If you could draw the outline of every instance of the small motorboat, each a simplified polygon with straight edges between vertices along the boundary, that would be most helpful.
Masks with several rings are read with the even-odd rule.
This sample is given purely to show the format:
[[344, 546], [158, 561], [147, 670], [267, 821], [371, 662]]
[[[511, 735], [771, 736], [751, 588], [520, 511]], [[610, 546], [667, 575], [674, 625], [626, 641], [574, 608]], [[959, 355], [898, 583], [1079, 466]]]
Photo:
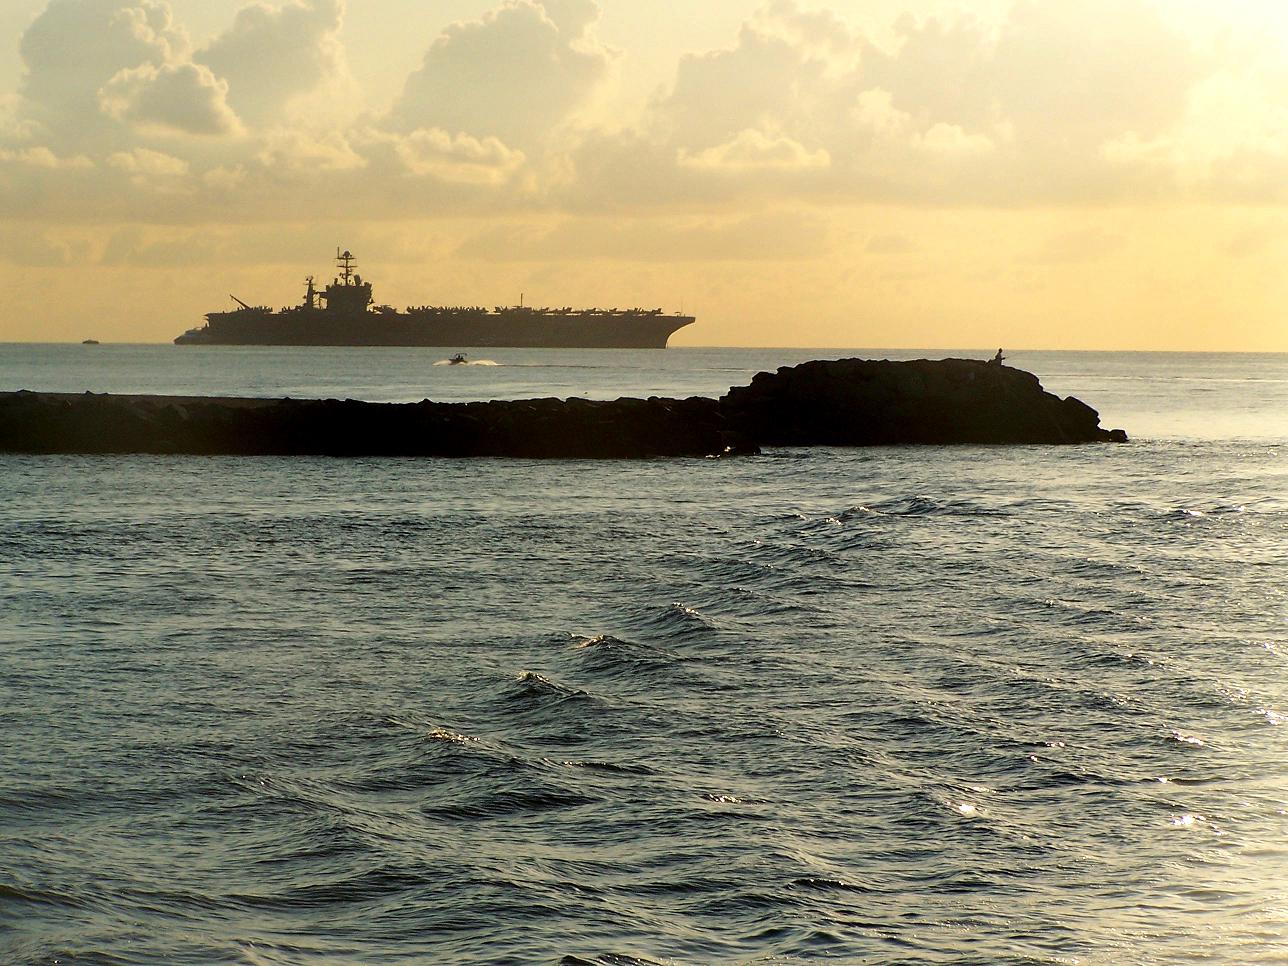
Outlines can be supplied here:
[[449, 365], [460, 365], [467, 364], [467, 359], [466, 355], [462, 353], [459, 353], [452, 356], [449, 361]]
[[100, 345], [99, 341], [94, 339], [87, 339], [82, 341], [82, 345]]

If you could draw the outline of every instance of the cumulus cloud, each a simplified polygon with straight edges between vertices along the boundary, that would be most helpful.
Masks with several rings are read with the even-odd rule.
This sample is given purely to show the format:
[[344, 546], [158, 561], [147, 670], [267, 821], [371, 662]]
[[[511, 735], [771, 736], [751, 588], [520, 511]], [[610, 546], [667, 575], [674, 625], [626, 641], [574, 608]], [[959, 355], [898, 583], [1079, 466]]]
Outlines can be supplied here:
[[[1147, 0], [1018, 0], [999, 24], [988, 25], [969, 17], [900, 20], [895, 47], [883, 50], [825, 11], [806, 11], [791, 0], [774, 0], [744, 25], [732, 47], [682, 58], [672, 87], [654, 102], [640, 129], [617, 140], [643, 142], [656, 150], [616, 150], [606, 137], [589, 141], [578, 153], [579, 170], [603, 181], [600, 188], [620, 196], [631, 179], [642, 190], [659, 188], [668, 202], [702, 191], [694, 176], [761, 173], [740, 179], [741, 191], [784, 191], [784, 174], [795, 172], [797, 191], [880, 201], [957, 201], [1011, 204], [1058, 200], [1108, 200], [1144, 188], [1149, 175], [1139, 167], [1107, 160], [1105, 144], [1116, 138], [1151, 139], [1179, 123], [1204, 66], [1187, 41], [1168, 26]], [[643, 173], [634, 158], [667, 168]], [[706, 188], [718, 194], [728, 187], [711, 184]]]
[[137, 148], [130, 152], [117, 152], [107, 157], [107, 164], [111, 167], [124, 172], [149, 178], [167, 178], [178, 177], [188, 174], [189, 164], [183, 160], [164, 153], [144, 148]]
[[188, 36], [175, 25], [168, 5], [158, 0], [52, 0], [23, 33], [19, 49], [25, 68], [20, 88], [24, 109], [55, 137], [84, 137], [100, 118], [98, 92], [122, 71], [146, 65], [157, 68], [182, 60], [188, 52]]
[[[1016, 0], [991, 22], [962, 15], [900, 19], [888, 44], [877, 44], [834, 12], [792, 0], [768, 0], [721, 49], [679, 55], [673, 76], [636, 117], [596, 117], [617, 57], [598, 37], [599, 0], [498, 0], [490, 13], [449, 25], [430, 45], [385, 113], [314, 125], [305, 104], [348, 77], [340, 35], [345, 0], [274, 0], [243, 5], [225, 30], [196, 52], [163, 0], [50, 0], [20, 41], [24, 72], [16, 96], [0, 99], [0, 204], [5, 211], [128, 212], [136, 201], [147, 216], [197, 219], [215, 211], [265, 219], [326, 195], [340, 209], [378, 217], [545, 206], [583, 213], [630, 209], [773, 205], [784, 199], [923, 204], [1020, 205], [1111, 202], [1170, 195], [1241, 201], [1288, 200], [1288, 104], [1282, 77], [1202, 56], [1159, 15], [1157, 0]], [[161, 209], [183, 189], [189, 208]]]
[[391, 149], [408, 174], [435, 178], [445, 182], [480, 185], [500, 184], [508, 180], [524, 163], [524, 153], [508, 147], [495, 137], [476, 138], [466, 134], [452, 135], [440, 129], [420, 129], [404, 135], [372, 132], [372, 143], [385, 145]]
[[295, 0], [278, 6], [257, 2], [239, 9], [230, 28], [194, 54], [194, 60], [228, 82], [228, 101], [240, 117], [261, 125], [280, 118], [285, 106], [294, 98], [348, 77], [343, 48], [338, 36], [344, 13], [344, 0]]
[[831, 160], [827, 151], [822, 149], [810, 150], [795, 140], [784, 136], [772, 137], [753, 128], [741, 132], [729, 141], [694, 154], [681, 147], [679, 162], [683, 166], [700, 170], [735, 173], [770, 170], [785, 171], [797, 171], [828, 168]]
[[410, 75], [388, 118], [391, 127], [405, 132], [421, 129], [463, 132], [476, 137], [492, 137], [523, 150], [547, 142], [552, 130], [568, 120], [607, 75], [614, 54], [592, 36], [591, 28], [598, 15], [598, 4], [589, 0], [510, 0], [480, 19], [452, 24], [429, 48], [420, 67]]
[[320, 175], [331, 173], [356, 171], [367, 166], [368, 162], [354, 147], [345, 134], [337, 132], [315, 135], [297, 130], [282, 129], [269, 134], [255, 159], [264, 169], [281, 174], [286, 173]]
[[44, 169], [52, 171], [63, 170], [82, 170], [94, 168], [94, 162], [87, 157], [80, 155], [69, 157], [60, 157], [44, 145], [26, 148], [10, 149], [0, 148], [0, 164], [22, 165], [29, 168]]
[[98, 92], [102, 111], [115, 118], [147, 129], [207, 136], [235, 134], [242, 129], [239, 120], [227, 103], [228, 84], [203, 65], [185, 63], [158, 67], [150, 64], [120, 71]]
[[821, 54], [815, 40], [801, 40], [789, 21], [795, 7], [782, 3], [774, 5], [742, 28], [735, 47], [682, 57], [671, 91], [656, 103], [649, 121], [656, 132], [665, 134], [680, 146], [692, 149], [705, 149], [726, 142], [740, 132], [770, 126], [802, 142], [816, 142], [843, 109], [847, 85], [836, 77], [833, 61]]

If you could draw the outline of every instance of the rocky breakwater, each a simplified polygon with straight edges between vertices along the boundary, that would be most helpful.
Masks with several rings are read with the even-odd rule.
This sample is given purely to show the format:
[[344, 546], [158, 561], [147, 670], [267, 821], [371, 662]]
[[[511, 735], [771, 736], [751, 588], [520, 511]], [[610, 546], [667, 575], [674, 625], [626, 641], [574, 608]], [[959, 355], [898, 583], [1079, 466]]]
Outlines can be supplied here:
[[0, 393], [0, 451], [39, 453], [123, 453], [269, 455], [626, 458], [701, 456], [753, 451], [755, 447], [728, 431], [716, 399], [625, 399], [602, 401], [544, 399], [461, 403], [376, 404], [349, 400], [294, 400], [33, 393]]
[[1126, 440], [1121, 430], [1101, 430], [1097, 413], [1075, 398], [1062, 399], [1043, 391], [1035, 375], [1008, 367], [972, 360], [877, 362], [852, 359], [809, 363], [757, 375], [749, 386], [731, 389], [723, 399], [624, 399], [601, 401], [545, 399], [459, 403], [378, 404], [355, 401], [184, 397], [17, 392], [0, 393], [0, 452], [278, 455], [593, 458], [695, 457], [758, 452], [758, 446], [1041, 443], [1073, 443]]
[[810, 362], [756, 375], [749, 386], [733, 388], [720, 402], [729, 427], [766, 446], [859, 446], [921, 444], [1060, 444], [1127, 441], [1125, 431], [1100, 429], [1098, 412], [1074, 397], [1060, 398], [1043, 390], [1036, 375], [992, 362], [964, 359], [924, 360], [901, 362], [848, 359]]

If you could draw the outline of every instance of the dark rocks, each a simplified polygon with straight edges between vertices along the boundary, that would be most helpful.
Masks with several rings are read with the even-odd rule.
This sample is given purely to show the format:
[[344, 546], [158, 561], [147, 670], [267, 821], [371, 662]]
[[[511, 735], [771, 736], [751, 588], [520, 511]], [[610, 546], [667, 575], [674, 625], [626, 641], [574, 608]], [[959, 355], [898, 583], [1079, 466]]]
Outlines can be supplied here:
[[720, 402], [729, 424], [767, 446], [1046, 443], [1070, 443], [1126, 441], [1125, 432], [1101, 430], [1097, 412], [1073, 397], [1062, 399], [1044, 391], [1033, 374], [990, 362], [961, 359], [897, 362], [850, 359], [812, 362], [757, 375], [749, 386], [733, 388]]
[[1071, 443], [1126, 440], [1125, 433], [1100, 429], [1097, 413], [1078, 400], [1046, 394], [1032, 374], [994, 364], [968, 360], [877, 362], [852, 359], [809, 363], [755, 376], [750, 386], [731, 389], [723, 399], [622, 399], [606, 401], [544, 399], [459, 403], [378, 404], [357, 401], [0, 393], [0, 452], [386, 456], [601, 458], [696, 457], [757, 452], [759, 446], [934, 444], [951, 443]]
[[345, 400], [280, 400], [19, 393], [0, 394], [0, 451], [38, 452], [279, 455], [624, 458], [703, 456], [756, 450], [728, 430], [716, 400], [703, 398], [599, 401], [545, 399], [505, 402], [382, 404]]

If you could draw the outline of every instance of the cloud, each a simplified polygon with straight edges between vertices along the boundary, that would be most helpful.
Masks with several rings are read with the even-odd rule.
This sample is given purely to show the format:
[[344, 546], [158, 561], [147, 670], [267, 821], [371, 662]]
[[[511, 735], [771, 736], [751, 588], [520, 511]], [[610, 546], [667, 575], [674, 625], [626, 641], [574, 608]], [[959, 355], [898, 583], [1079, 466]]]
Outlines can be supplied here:
[[816, 217], [799, 212], [771, 211], [737, 218], [664, 218], [618, 219], [580, 218], [565, 220], [552, 228], [521, 224], [500, 225], [488, 229], [465, 241], [454, 253], [457, 257], [490, 261], [527, 261], [602, 260], [652, 262], [748, 261], [816, 258], [826, 252], [830, 240], [826, 225]]
[[168, 5], [158, 0], [52, 0], [23, 33], [19, 47], [25, 70], [20, 87], [23, 111], [56, 138], [87, 140], [103, 122], [99, 110], [99, 91], [122, 71], [146, 65], [158, 68], [184, 59], [188, 49], [187, 35], [174, 24]]
[[1191, 88], [1183, 122], [1148, 138], [1132, 132], [1104, 143], [1101, 153], [1108, 163], [1124, 169], [1148, 172], [1156, 181], [1170, 188], [1243, 204], [1281, 203], [1288, 198], [1288, 101], [1284, 96], [1284, 76], [1255, 62], [1224, 66]]
[[239, 134], [242, 125], [227, 103], [228, 84], [203, 65], [186, 63], [159, 67], [149, 64], [120, 71], [98, 92], [102, 110], [115, 119], [131, 123], [145, 129], [209, 136]]
[[[101, 184], [127, 196], [132, 210], [147, 212], [154, 217], [160, 214], [165, 204], [183, 204], [190, 200], [197, 189], [197, 183], [191, 176], [191, 165], [184, 159], [147, 148], [137, 147], [129, 151], [114, 152], [106, 157], [104, 164], [105, 169], [121, 173], [119, 178], [103, 177]], [[135, 190], [129, 192], [120, 190], [125, 183]]]
[[788, 137], [772, 137], [758, 130], [750, 129], [741, 132], [729, 141], [693, 155], [681, 148], [679, 162], [682, 166], [706, 171], [743, 172], [754, 170], [798, 171], [827, 168], [831, 162], [828, 152], [822, 149], [812, 151]]
[[115, 232], [110, 236], [99, 258], [100, 264], [112, 266], [129, 265], [144, 267], [187, 267], [212, 262], [219, 254], [218, 242], [206, 232], [196, 233], [191, 232], [175, 237], [149, 239], [141, 228], [132, 226]]
[[205, 171], [201, 177], [202, 182], [205, 187], [223, 196], [230, 196], [246, 182], [248, 176], [247, 169], [241, 164], [232, 166], [219, 166]]
[[279, 129], [267, 135], [255, 159], [262, 168], [279, 176], [287, 174], [316, 176], [361, 170], [368, 165], [368, 160], [359, 153], [345, 134], [338, 132], [316, 135], [297, 130]]
[[144, 148], [137, 148], [130, 152], [117, 152], [107, 158], [108, 166], [127, 173], [148, 178], [167, 178], [180, 177], [188, 173], [190, 167], [186, 161], [163, 153]]
[[1183, 116], [1190, 87], [1200, 78], [1203, 66], [1189, 42], [1165, 23], [1155, 6], [1143, 0], [1080, 0], [1075, 4], [1053, 0], [1020, 0], [1013, 7], [983, 75], [1003, 117], [1016, 128], [1018, 138], [1058, 150], [1095, 151], [1104, 140], [1132, 131], [1145, 137], [1167, 128]]
[[86, 156], [60, 157], [46, 147], [36, 146], [31, 148], [9, 149], [0, 148], [0, 164], [18, 165], [36, 169], [44, 169], [52, 171], [63, 170], [85, 170], [94, 168], [94, 162]]
[[339, 83], [349, 76], [339, 33], [344, 13], [344, 0], [295, 0], [276, 6], [257, 2], [239, 9], [230, 28], [194, 54], [194, 60], [228, 82], [228, 102], [241, 117], [258, 126], [280, 120], [285, 106], [293, 99], [328, 84]]
[[420, 67], [410, 75], [386, 122], [392, 129], [404, 132], [436, 129], [492, 138], [525, 151], [549, 141], [554, 129], [567, 122], [606, 77], [614, 54], [594, 38], [590, 29], [598, 16], [598, 4], [587, 0], [549, 0], [544, 4], [523, 0], [510, 0], [480, 19], [452, 24], [429, 48]]
[[89, 257], [89, 244], [82, 239], [56, 237], [45, 231], [33, 231], [27, 226], [0, 226], [0, 259], [9, 264], [32, 268], [59, 267], [85, 263]]
[[275, 0], [242, 6], [225, 30], [196, 52], [162, 0], [50, 0], [21, 39], [25, 70], [16, 97], [0, 98], [0, 210], [69, 218], [137, 217], [194, 221], [215, 216], [254, 221], [289, 215], [325, 196], [338, 217], [390, 218], [458, 212], [512, 213], [542, 208], [580, 214], [714, 211], [736, 203], [751, 211], [791, 202], [998, 206], [1111, 204], [1163, 197], [1278, 204], [1288, 199], [1288, 100], [1280, 73], [1199, 55], [1146, 0], [1017, 0], [993, 21], [963, 16], [900, 19], [889, 44], [879, 45], [832, 11], [770, 0], [722, 48], [679, 56], [672, 80], [633, 117], [598, 117], [618, 56], [597, 37], [598, 0], [503, 0], [483, 17], [453, 23], [431, 44], [386, 113], [315, 122], [309, 103], [348, 78], [340, 37], [344, 0]]
[[98, 195], [100, 176], [95, 161], [83, 155], [60, 154], [42, 145], [0, 147], [0, 228], [7, 220], [33, 216], [40, 221], [51, 222], [50, 213], [65, 205], [83, 207]]
[[506, 182], [523, 166], [525, 159], [523, 152], [510, 148], [495, 137], [476, 138], [464, 133], [453, 135], [441, 129], [420, 129], [404, 135], [372, 131], [369, 135], [372, 144], [390, 148], [406, 173], [451, 183], [481, 185], [498, 185]]
[[[700, 151], [727, 141], [742, 131], [771, 128], [803, 143], [816, 143], [844, 106], [845, 91], [835, 72], [836, 64], [820, 52], [816, 39], [802, 40], [790, 21], [795, 6], [778, 2], [742, 28], [735, 47], [682, 57], [672, 89], [655, 104], [648, 122], [655, 132], [664, 134], [680, 147]], [[840, 33], [835, 43], [843, 48], [851, 43], [849, 33]]]
[[940, 122], [971, 128], [987, 127], [997, 122], [1000, 112], [992, 79], [996, 29], [963, 12], [949, 20], [933, 17], [920, 21], [906, 13], [895, 23], [897, 45], [892, 51], [865, 44], [862, 75], [864, 85], [890, 92], [892, 107], [928, 126]]
[[[588, 182], [570, 188], [583, 196], [624, 198], [633, 186], [637, 201], [670, 204], [708, 192], [713, 199], [791, 193], [861, 201], [1011, 205], [1108, 201], [1160, 190], [1154, 170], [1105, 155], [1105, 144], [1117, 138], [1153, 139], [1182, 122], [1190, 94], [1207, 68], [1185, 39], [1171, 29], [1147, 0], [1018, 0], [1000, 22], [991, 26], [969, 17], [900, 20], [893, 48], [881, 49], [830, 13], [806, 11], [791, 0], [775, 0], [744, 24], [733, 47], [682, 57], [671, 89], [654, 100], [640, 126], [615, 138], [591, 137], [574, 152], [578, 173]], [[742, 177], [716, 184], [735, 169]]]

